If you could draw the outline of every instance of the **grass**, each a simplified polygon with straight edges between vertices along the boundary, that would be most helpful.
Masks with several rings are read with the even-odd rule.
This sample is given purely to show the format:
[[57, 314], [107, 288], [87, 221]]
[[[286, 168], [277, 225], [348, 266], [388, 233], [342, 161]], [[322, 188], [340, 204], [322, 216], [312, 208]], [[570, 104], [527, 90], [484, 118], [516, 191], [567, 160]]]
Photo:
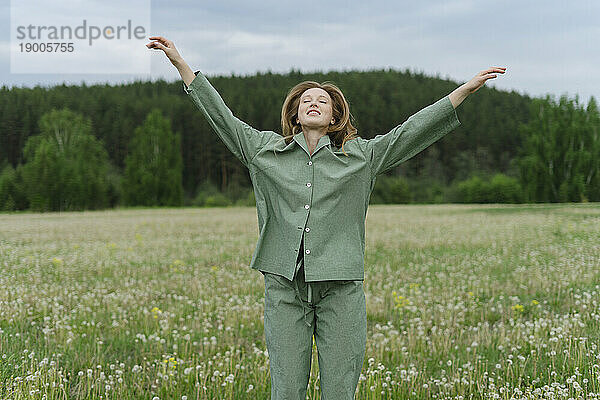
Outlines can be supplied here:
[[[236, 207], [203, 209], [124, 209], [89, 212], [0, 214], [0, 398], [5, 399], [215, 399], [269, 398], [270, 392], [269, 367], [263, 332], [264, 287], [262, 274], [248, 268], [258, 233], [254, 208]], [[589, 398], [600, 395], [600, 205], [591, 204], [465, 205], [372, 205], [368, 212], [365, 266], [368, 330], [367, 350], [356, 399], [386, 399]], [[320, 399], [316, 347], [307, 398]]]

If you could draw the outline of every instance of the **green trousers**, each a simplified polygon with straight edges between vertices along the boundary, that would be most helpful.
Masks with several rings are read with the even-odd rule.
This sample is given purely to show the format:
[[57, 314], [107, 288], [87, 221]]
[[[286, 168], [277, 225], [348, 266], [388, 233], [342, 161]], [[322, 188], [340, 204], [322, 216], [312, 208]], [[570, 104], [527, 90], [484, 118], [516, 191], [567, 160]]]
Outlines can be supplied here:
[[264, 325], [266, 344], [269, 356], [271, 380], [271, 400], [305, 400], [309, 381], [312, 357], [313, 337], [317, 346], [321, 396], [321, 400], [349, 400], [354, 398], [365, 354], [366, 344], [366, 306], [362, 280], [305, 282], [303, 263], [301, 258], [297, 265], [293, 281], [279, 275], [263, 272], [265, 283], [265, 298]]

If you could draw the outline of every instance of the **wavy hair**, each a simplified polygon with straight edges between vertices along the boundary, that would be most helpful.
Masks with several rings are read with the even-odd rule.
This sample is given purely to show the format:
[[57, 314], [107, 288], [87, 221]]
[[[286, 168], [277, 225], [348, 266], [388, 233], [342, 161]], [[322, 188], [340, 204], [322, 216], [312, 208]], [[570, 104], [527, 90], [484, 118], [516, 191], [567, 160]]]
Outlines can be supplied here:
[[286, 145], [290, 143], [294, 135], [302, 132], [302, 125], [296, 122], [300, 101], [300, 97], [307, 89], [314, 88], [319, 88], [324, 90], [328, 93], [332, 100], [332, 115], [335, 120], [334, 124], [328, 126], [327, 133], [335, 146], [340, 147], [346, 156], [343, 146], [346, 141], [358, 137], [357, 130], [352, 123], [354, 119], [350, 112], [349, 105], [340, 89], [334, 84], [328, 81], [320, 83], [313, 81], [305, 81], [296, 85], [290, 89], [285, 99], [282, 107], [281, 118], [282, 135], [285, 141]]

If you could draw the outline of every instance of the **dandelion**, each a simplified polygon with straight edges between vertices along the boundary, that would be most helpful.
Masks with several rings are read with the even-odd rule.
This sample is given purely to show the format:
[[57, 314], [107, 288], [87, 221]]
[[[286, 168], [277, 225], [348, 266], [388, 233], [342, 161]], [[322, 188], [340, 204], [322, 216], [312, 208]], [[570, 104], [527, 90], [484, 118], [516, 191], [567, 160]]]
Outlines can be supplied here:
[[533, 305], [537, 305], [540, 303], [538, 301], [534, 299], [534, 300], [531, 301], [531, 304]]
[[217, 271], [217, 269], [218, 269], [216, 265], [212, 265], [214, 266], [211, 266], [211, 270], [213, 271]]
[[523, 312], [524, 308], [523, 305], [519, 304], [516, 304], [511, 307], [512, 309], [518, 312]]
[[470, 291], [466, 293], [469, 294], [467, 295], [471, 297], [474, 296], [474, 292]]
[[391, 292], [394, 296], [395, 308], [401, 308], [405, 306], [410, 304], [410, 302], [408, 299], [401, 295], [399, 295], [395, 292]]

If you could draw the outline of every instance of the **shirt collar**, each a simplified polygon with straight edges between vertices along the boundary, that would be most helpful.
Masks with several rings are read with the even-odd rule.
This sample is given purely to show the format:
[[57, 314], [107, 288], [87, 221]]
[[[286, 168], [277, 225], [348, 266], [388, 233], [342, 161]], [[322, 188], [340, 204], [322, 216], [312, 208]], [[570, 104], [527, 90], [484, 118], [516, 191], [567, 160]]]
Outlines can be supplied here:
[[[310, 154], [304, 133], [301, 130], [299, 133], [293, 136], [293, 139], [305, 150], [307, 154]], [[312, 154], [313, 155], [322, 147], [326, 146], [331, 144], [331, 139], [327, 133], [319, 138], [319, 140]]]

